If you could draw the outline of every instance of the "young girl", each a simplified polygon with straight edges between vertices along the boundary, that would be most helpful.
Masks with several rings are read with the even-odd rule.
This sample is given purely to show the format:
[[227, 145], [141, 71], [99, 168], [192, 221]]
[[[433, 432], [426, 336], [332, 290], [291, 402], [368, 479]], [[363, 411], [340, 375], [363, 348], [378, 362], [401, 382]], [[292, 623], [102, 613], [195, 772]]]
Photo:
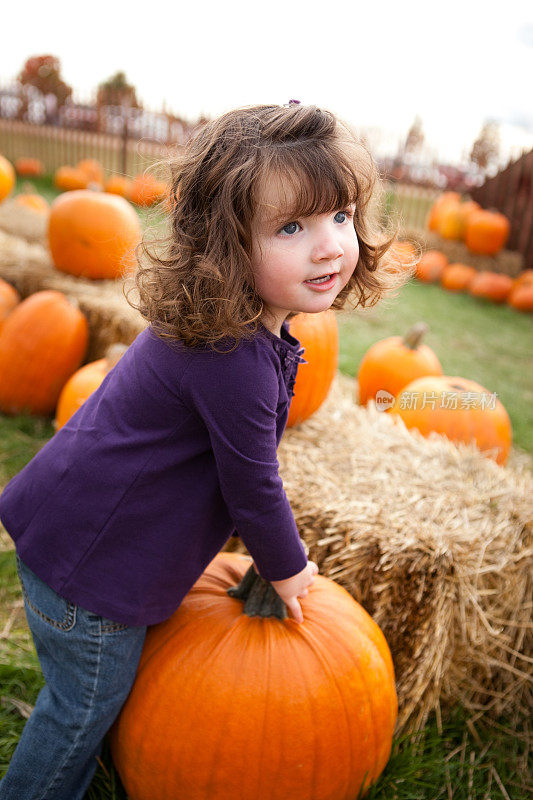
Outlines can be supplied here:
[[0, 518], [15, 542], [27, 617], [46, 682], [0, 787], [1, 800], [76, 800], [82, 798], [95, 770], [102, 740], [120, 710], [132, 686], [147, 627], [168, 618], [232, 534], [241, 536], [261, 576], [271, 583], [287, 605], [293, 624], [304, 622], [300, 605], [319, 568], [307, 558], [278, 471], [277, 448], [286, 423], [296, 374], [303, 350], [286, 323], [291, 314], [343, 308], [350, 295], [361, 306], [372, 305], [398, 281], [383, 259], [389, 245], [370, 223], [367, 209], [377, 175], [371, 157], [349, 128], [326, 111], [292, 103], [285, 107], [261, 106], [233, 111], [204, 126], [172, 165], [171, 233], [164, 254], [147, 251], [135, 279], [136, 302], [130, 301], [150, 323], [86, 403], [7, 486], [0, 499]]

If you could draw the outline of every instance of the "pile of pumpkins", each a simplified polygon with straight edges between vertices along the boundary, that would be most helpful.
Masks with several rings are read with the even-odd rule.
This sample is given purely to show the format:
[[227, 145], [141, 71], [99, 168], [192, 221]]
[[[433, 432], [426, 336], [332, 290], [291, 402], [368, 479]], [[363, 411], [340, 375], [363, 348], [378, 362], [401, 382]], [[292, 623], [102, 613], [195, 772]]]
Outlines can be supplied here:
[[478, 271], [474, 267], [461, 263], [449, 264], [447, 256], [438, 250], [429, 250], [424, 253], [416, 266], [416, 277], [421, 281], [427, 283], [440, 283], [443, 288], [453, 292], [467, 291], [472, 296], [485, 299], [495, 303], [506, 303], [517, 311], [533, 312], [533, 269], [526, 269], [515, 279], [503, 274], [488, 270]]
[[512, 427], [507, 411], [496, 395], [474, 381], [457, 376], [444, 376], [438, 357], [422, 340], [428, 329], [426, 323], [416, 323], [404, 337], [394, 336], [379, 341], [370, 347], [361, 361], [357, 378], [360, 404], [365, 406], [372, 400], [380, 410], [400, 417], [408, 429], [415, 429], [427, 437], [433, 432], [444, 435], [451, 441], [469, 443], [474, 441], [478, 448], [502, 465], [506, 463], [512, 443]]
[[139, 206], [146, 207], [161, 201], [168, 197], [169, 190], [167, 184], [158, 180], [150, 174], [140, 174], [131, 179], [119, 174], [114, 174], [105, 179], [103, 168], [97, 160], [91, 159], [82, 159], [75, 167], [63, 166], [57, 169], [54, 176], [54, 185], [62, 191], [68, 191], [90, 189], [102, 191], [123, 197]]
[[506, 244], [510, 231], [510, 224], [508, 218], [497, 211], [482, 209], [479, 204], [471, 200], [463, 201], [460, 194], [453, 192], [444, 192], [435, 202], [430, 210], [427, 222], [429, 230], [437, 233], [445, 239], [463, 241], [468, 249], [474, 254], [495, 255], [501, 251]]

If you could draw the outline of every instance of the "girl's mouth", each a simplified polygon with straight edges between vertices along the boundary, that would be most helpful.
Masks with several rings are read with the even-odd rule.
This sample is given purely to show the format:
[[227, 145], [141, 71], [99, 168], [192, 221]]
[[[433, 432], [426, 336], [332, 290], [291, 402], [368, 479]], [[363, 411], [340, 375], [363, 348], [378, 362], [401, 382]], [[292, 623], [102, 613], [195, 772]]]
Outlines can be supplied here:
[[336, 279], [337, 273], [332, 274], [328, 275], [315, 279], [304, 281], [305, 284], [316, 289], [323, 290], [327, 290], [331, 288], [334, 284]]

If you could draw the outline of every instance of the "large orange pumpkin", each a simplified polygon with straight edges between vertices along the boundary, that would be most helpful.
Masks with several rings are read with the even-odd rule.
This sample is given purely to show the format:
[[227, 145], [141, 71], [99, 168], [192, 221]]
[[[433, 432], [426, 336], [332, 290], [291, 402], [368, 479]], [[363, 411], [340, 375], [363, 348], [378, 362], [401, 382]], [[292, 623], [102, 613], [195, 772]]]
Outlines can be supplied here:
[[88, 323], [78, 307], [63, 294], [57, 291], [48, 290], [35, 293], [16, 306], [4, 323], [0, 335], [0, 411], [9, 414], [27, 413], [45, 415], [54, 411], [62, 387], [73, 372], [80, 366], [86, 350], [88, 339]]
[[474, 211], [469, 217], [466, 225], [465, 244], [472, 253], [480, 254], [493, 255], [498, 253], [504, 246], [508, 238], [510, 231], [510, 224], [508, 219], [501, 213], [485, 210]]
[[442, 368], [438, 358], [431, 348], [421, 342], [428, 329], [426, 323], [416, 323], [404, 337], [392, 336], [377, 342], [368, 349], [361, 361], [358, 373], [359, 403], [365, 407], [370, 399], [376, 401], [378, 407], [387, 407], [406, 384], [418, 377], [425, 375], [442, 375]]
[[420, 281], [429, 283], [440, 281], [443, 272], [448, 263], [448, 259], [446, 255], [436, 250], [429, 250], [423, 254], [416, 266], [416, 276]]
[[500, 464], [505, 464], [510, 450], [512, 439], [511, 423], [506, 410], [496, 396], [474, 381], [455, 376], [426, 376], [415, 380], [405, 386], [388, 412], [400, 416], [408, 428], [416, 428], [426, 437], [432, 432], [443, 434], [455, 442], [475, 442], [480, 450], [488, 452]]
[[73, 415], [83, 404], [87, 399], [100, 385], [108, 373], [115, 365], [128, 347], [122, 344], [116, 344], [109, 347], [105, 357], [89, 363], [77, 370], [67, 381], [63, 387], [58, 401], [54, 425], [57, 431], [64, 426]]
[[453, 263], [444, 268], [441, 278], [441, 285], [449, 291], [465, 291], [477, 273], [476, 268], [459, 263]]
[[299, 313], [289, 321], [289, 329], [291, 334], [300, 341], [305, 350], [303, 357], [308, 363], [299, 365], [287, 423], [288, 428], [300, 423], [310, 417], [322, 404], [326, 398], [337, 370], [339, 345], [337, 320], [333, 311], [330, 309], [316, 314], [306, 313]]
[[389, 758], [397, 710], [392, 659], [383, 634], [364, 609], [342, 587], [319, 574], [301, 602], [304, 620], [300, 625], [286, 615], [285, 607], [271, 585], [255, 573], [249, 557], [223, 552], [214, 559], [169, 620], [149, 628], [133, 688], [111, 733], [112, 756], [130, 800], [310, 800], [314, 798], [353, 800], [379, 777]]
[[4, 156], [0, 155], [0, 202], [7, 198], [15, 186], [16, 178], [15, 171], [12, 165]]
[[0, 332], [5, 320], [21, 300], [19, 293], [13, 286], [0, 277]]
[[16, 172], [20, 177], [38, 177], [42, 175], [44, 171], [44, 167], [42, 162], [40, 159], [31, 157], [21, 157], [16, 160], [14, 164]]
[[473, 296], [489, 300], [496, 303], [504, 303], [513, 287], [513, 279], [508, 276], [503, 274], [485, 270], [477, 273], [468, 286], [468, 292]]
[[93, 279], [113, 279], [133, 270], [136, 264], [134, 250], [141, 237], [141, 229], [139, 219], [135, 211], [125, 199], [116, 195], [85, 190], [80, 190], [59, 195], [52, 203], [48, 229], [48, 242], [56, 268], [68, 273]]

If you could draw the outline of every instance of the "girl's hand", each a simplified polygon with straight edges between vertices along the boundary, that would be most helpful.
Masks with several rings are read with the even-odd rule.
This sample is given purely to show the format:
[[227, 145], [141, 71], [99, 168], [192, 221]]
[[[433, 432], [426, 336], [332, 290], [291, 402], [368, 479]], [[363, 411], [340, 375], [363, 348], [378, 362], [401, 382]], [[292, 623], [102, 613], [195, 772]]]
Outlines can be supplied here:
[[314, 583], [314, 577], [318, 573], [319, 569], [316, 563], [308, 561], [307, 566], [300, 572], [290, 578], [278, 581], [271, 581], [272, 586], [284, 602], [292, 618], [298, 623], [302, 623], [304, 618], [300, 604], [297, 597], [305, 597], [308, 593], [308, 587]]

